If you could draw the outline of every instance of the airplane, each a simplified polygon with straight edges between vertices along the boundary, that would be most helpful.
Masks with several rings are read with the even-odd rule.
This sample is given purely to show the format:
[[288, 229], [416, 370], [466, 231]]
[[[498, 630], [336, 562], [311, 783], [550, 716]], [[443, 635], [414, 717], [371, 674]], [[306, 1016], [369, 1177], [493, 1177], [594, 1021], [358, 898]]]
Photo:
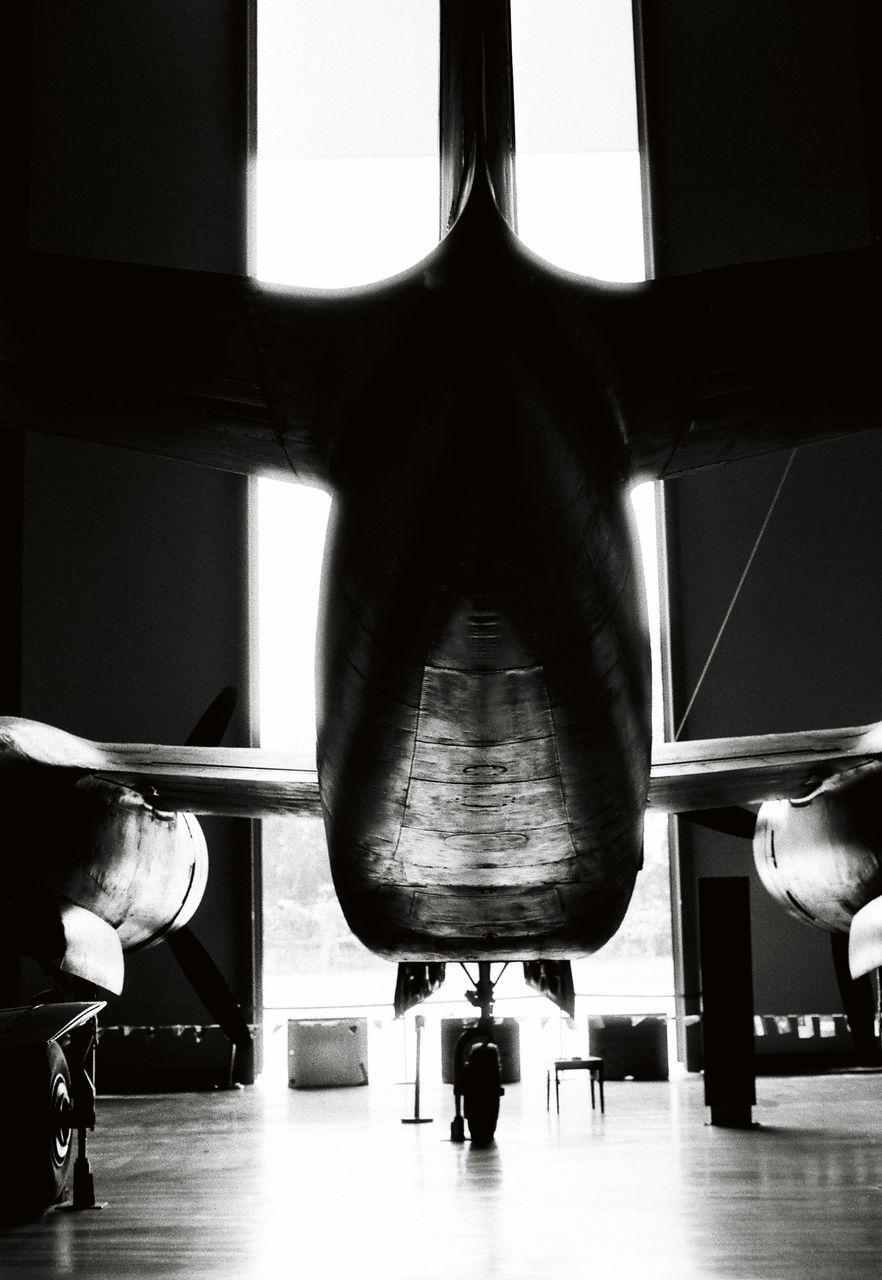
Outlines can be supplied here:
[[118, 991], [124, 948], [184, 936], [208, 866], [197, 815], [322, 812], [337, 895], [353, 933], [374, 952], [398, 963], [397, 1012], [430, 995], [450, 962], [479, 965], [472, 1001], [481, 1017], [458, 1045], [451, 1138], [487, 1144], [497, 1129], [501, 1072], [492, 1027], [492, 962], [523, 961], [528, 982], [572, 1010], [571, 958], [595, 953], [621, 926], [640, 868], [646, 806], [756, 832], [761, 873], [785, 908], [829, 930], [850, 931], [855, 974], [882, 963], [882, 870], [878, 837], [864, 817], [882, 770], [882, 726], [651, 746], [649, 645], [630, 486], [882, 425], [876, 310], [880, 271], [877, 248], [726, 268], [634, 285], [601, 284], [548, 265], [517, 240], [510, 18], [505, 0], [441, 0], [440, 133], [442, 240], [424, 260], [392, 279], [351, 290], [281, 289], [246, 279], [33, 254], [3, 283], [0, 395], [4, 423], [327, 488], [332, 496], [319, 619], [316, 771], [281, 753], [205, 745], [98, 744], [18, 717], [0, 721], [0, 787], [9, 811], [30, 794], [65, 834], [23, 866], [4, 914], [24, 951], [44, 956], [58, 972]]

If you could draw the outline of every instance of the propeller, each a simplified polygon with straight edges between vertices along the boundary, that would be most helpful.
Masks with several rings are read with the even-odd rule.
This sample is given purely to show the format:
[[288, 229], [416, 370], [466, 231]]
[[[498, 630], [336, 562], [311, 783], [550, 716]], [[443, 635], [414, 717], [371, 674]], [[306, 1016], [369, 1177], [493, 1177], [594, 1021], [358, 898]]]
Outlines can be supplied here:
[[[229, 1083], [252, 1081], [254, 1072], [254, 1045], [252, 1031], [239, 1004], [217, 964], [189, 926], [185, 925], [166, 936], [166, 940], [182, 971], [197, 996], [234, 1047]], [[201, 716], [188, 737], [185, 745], [205, 747], [219, 746], [229, 726], [238, 701], [238, 689], [227, 685], [215, 698]]]
[[190, 746], [207, 747], [219, 746], [228, 728], [238, 701], [238, 690], [233, 686], [226, 686], [215, 698], [204, 712], [190, 733], [184, 745]]
[[859, 1061], [863, 1065], [878, 1064], [882, 1056], [875, 1028], [877, 1007], [876, 986], [872, 973], [868, 973], [856, 979], [851, 976], [849, 961], [849, 935], [845, 933], [832, 933], [830, 937], [834, 967], [848, 1025]]
[[254, 1043], [251, 1029], [238, 1002], [213, 958], [188, 926], [184, 926], [168, 936], [166, 940], [182, 971], [196, 994], [233, 1046], [233, 1059], [231, 1063], [230, 1083], [253, 1081], [254, 1067]]

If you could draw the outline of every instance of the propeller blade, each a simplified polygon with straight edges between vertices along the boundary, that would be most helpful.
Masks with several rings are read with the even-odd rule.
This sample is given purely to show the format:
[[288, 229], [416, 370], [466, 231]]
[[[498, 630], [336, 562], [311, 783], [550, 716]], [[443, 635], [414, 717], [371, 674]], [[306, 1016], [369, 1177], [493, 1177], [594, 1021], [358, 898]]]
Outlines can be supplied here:
[[242, 1010], [221, 972], [205, 948], [188, 927], [184, 926], [168, 936], [166, 940], [186, 977], [197, 995], [234, 1047], [233, 1062], [231, 1066], [231, 1083], [252, 1081], [254, 1074], [254, 1045], [252, 1032]]
[[728, 835], [752, 840], [756, 829], [757, 815], [752, 810], [739, 806], [728, 806], [714, 809], [683, 811], [679, 816], [709, 829]]
[[219, 746], [228, 728], [238, 701], [238, 690], [232, 686], [227, 686], [217, 696], [205, 711], [187, 738], [185, 745], [199, 747], [210, 747]]
[[880, 1062], [880, 1047], [875, 1033], [876, 999], [875, 986], [871, 971], [854, 979], [851, 974], [849, 958], [850, 940], [848, 933], [832, 933], [830, 937], [835, 973], [848, 1025], [859, 1061], [865, 1065]]
[[[199, 998], [233, 1046], [230, 1083], [251, 1081], [254, 1077], [254, 1047], [251, 1029], [227, 982], [209, 953], [188, 927], [184, 926], [169, 935], [166, 939], [179, 965]], [[185, 745], [197, 747], [219, 746], [228, 728], [238, 701], [238, 690], [233, 686], [227, 686], [218, 694], [205, 711], [187, 738]]]

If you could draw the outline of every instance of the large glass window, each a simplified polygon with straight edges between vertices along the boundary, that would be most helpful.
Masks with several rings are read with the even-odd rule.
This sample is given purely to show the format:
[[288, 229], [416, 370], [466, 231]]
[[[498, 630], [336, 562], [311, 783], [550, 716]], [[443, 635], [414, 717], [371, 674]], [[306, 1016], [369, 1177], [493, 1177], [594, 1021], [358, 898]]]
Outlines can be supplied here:
[[437, 239], [439, 193], [437, 104], [438, 20], [436, 0], [258, 0], [257, 11], [257, 168], [255, 178], [256, 211], [252, 271], [260, 280], [314, 287], [345, 287], [385, 278], [412, 265], [429, 252]]
[[[256, 273], [261, 279], [294, 285], [348, 285], [379, 279], [414, 263], [430, 249], [437, 235], [437, 6], [434, 0], [296, 0], [259, 0], [258, 136]], [[643, 237], [630, 6], [611, 0], [514, 0], [512, 8], [517, 117], [519, 234], [530, 247], [560, 267], [619, 282], [644, 278]], [[364, 1008], [390, 1013], [395, 967], [372, 956], [349, 934], [333, 892], [320, 820], [279, 820], [263, 822], [265, 1001], [275, 1012]], [[258, 493], [260, 714], [262, 744], [314, 752], [313, 651], [319, 571], [328, 503], [325, 494], [263, 480]], [[674, 1012], [666, 819], [647, 820], [645, 865], [625, 924], [606, 949], [573, 967], [581, 1011]], [[652, 626], [655, 689], [661, 691], [658, 633], [659, 593], [655, 487], [644, 486], [633, 495], [643, 547]], [[551, 1007], [538, 998], [527, 999], [518, 967], [500, 985], [498, 1013], [529, 1010], [546, 1020]], [[466, 984], [454, 974], [430, 1004], [458, 1015], [469, 1010], [455, 999]], [[661, 736], [661, 696], [657, 696], [655, 731]]]
[[512, 0], [512, 34], [515, 89], [518, 207], [518, 235], [531, 249], [560, 267], [606, 281], [644, 280], [643, 224], [637, 127], [635, 75], [631, 6], [618, 0]]

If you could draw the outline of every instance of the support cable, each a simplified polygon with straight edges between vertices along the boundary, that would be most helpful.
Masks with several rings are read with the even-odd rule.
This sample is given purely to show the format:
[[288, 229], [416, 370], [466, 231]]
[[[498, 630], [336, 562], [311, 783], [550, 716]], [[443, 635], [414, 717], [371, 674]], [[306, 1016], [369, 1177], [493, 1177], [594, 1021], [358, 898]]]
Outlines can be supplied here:
[[674, 741], [678, 741], [698, 695], [756, 556], [771, 519], [796, 456], [796, 449], [791, 449], [780, 479], [737, 585], [697, 681], [690, 699], [674, 735]]

